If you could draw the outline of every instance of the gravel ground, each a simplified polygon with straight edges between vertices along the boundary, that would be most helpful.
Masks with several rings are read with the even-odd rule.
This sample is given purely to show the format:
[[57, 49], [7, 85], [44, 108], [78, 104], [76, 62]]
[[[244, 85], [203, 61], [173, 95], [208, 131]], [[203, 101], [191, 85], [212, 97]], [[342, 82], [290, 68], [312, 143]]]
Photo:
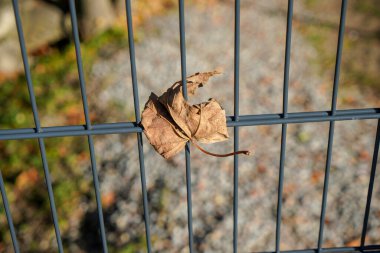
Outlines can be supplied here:
[[[281, 250], [316, 247], [317, 243], [329, 123], [314, 123], [310, 124], [294, 124], [288, 125], [281, 235]], [[376, 122], [372, 120], [339, 122], [335, 123], [335, 135], [325, 227], [324, 247], [359, 245], [373, 150]], [[286, 8], [285, 2], [259, 1], [244, 1], [241, 7], [240, 114], [276, 113], [281, 112], [286, 16], [273, 14], [273, 10]], [[278, 175], [281, 132], [281, 126], [242, 127], [240, 131], [240, 149], [255, 150], [255, 156], [239, 158], [239, 252], [274, 250]], [[96, 149], [103, 196], [116, 195], [116, 201], [111, 203], [105, 214], [109, 243], [121, 248], [130, 242], [138, 242], [144, 235], [141, 199], [141, 187], [135, 138], [116, 135], [96, 138]], [[190, 7], [186, 9], [187, 72], [209, 71], [217, 67], [223, 70], [223, 75], [213, 78], [208, 86], [201, 89], [195, 101], [202, 101], [212, 97], [217, 98], [230, 116], [233, 112], [233, 36], [234, 22], [233, 3], [227, 2], [213, 7]], [[194, 243], [197, 252], [231, 252], [232, 242], [233, 158], [212, 158], [192, 148], [191, 152]], [[153, 248], [155, 252], [188, 252], [186, 194], [184, 153], [169, 161], [166, 161], [156, 153], [144, 137], [144, 148]], [[143, 29], [135, 32], [140, 39], [136, 46], [137, 66], [141, 109], [152, 91], [158, 94], [180, 78], [180, 60], [178, 26], [178, 13], [174, 12], [162, 17], [151, 19]], [[320, 74], [318, 67], [309, 63], [318, 54], [299, 33], [295, 27], [292, 39], [289, 103], [289, 111], [329, 110], [331, 98], [331, 85]], [[125, 105], [120, 108], [120, 118], [106, 119], [125, 121], [133, 107], [128, 50], [124, 50], [110, 58], [95, 64], [90, 88], [107, 87], [95, 94], [103, 102], [92, 106], [102, 110], [110, 102]], [[380, 244], [380, 186], [376, 182], [373, 198], [367, 243]], [[230, 152], [234, 146], [231, 138], [227, 142], [206, 146], [211, 152]], [[368, 99], [367, 95], [359, 90], [355, 96], [360, 107], [378, 103]], [[297, 4], [296, 10], [303, 8]], [[82, 245], [85, 249], [92, 245]], [[93, 214], [93, 208], [87, 214]]]

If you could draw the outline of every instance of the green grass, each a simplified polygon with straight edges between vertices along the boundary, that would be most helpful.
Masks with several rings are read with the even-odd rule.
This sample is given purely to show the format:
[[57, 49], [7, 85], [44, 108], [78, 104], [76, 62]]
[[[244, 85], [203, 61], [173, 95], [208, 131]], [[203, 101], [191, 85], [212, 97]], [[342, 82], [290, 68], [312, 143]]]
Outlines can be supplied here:
[[[354, 1], [350, 1], [348, 8], [341, 69], [341, 85], [342, 89], [358, 86], [380, 93], [380, 85], [378, 72], [379, 64], [374, 53], [380, 50], [379, 36], [378, 31], [373, 24], [380, 23], [380, 6], [377, 1], [366, 0]], [[335, 6], [332, 1], [321, 1], [309, 0], [305, 2], [305, 7], [310, 11], [318, 13], [322, 8], [325, 12], [326, 18], [320, 18], [314, 22], [309, 22], [301, 20], [297, 23], [297, 27], [308, 41], [313, 45], [317, 52], [317, 56], [312, 63], [318, 68], [322, 76], [330, 75], [327, 78], [332, 79], [331, 72], [334, 68], [335, 64], [336, 51], [339, 22], [338, 18], [335, 23], [327, 20], [334, 15], [339, 15], [338, 5]]]
[[360, 12], [365, 15], [368, 15], [373, 16], [377, 18], [380, 18], [380, 9], [379, 2], [376, 0], [364, 0], [366, 1], [361, 0], [359, 1], [355, 1], [354, 7], [356, 11]]
[[139, 237], [138, 239], [119, 249], [115, 248], [110, 250], [111, 253], [131, 253], [142, 252], [146, 250], [146, 244], [145, 237]]
[[[4, 141], [0, 142], [0, 149], [1, 169], [12, 211], [15, 226], [24, 252], [44, 252], [40, 243], [48, 238], [54, 238], [54, 231], [51, 220], [50, 211], [38, 143], [34, 140]], [[78, 77], [74, 45], [70, 44], [64, 48], [51, 48], [47, 54], [33, 57], [31, 68], [32, 78], [42, 125], [63, 125], [84, 124], [84, 119]], [[75, 216], [83, 198], [89, 198], [95, 201], [92, 185], [91, 172], [87, 167], [89, 159], [88, 145], [85, 137], [66, 137], [64, 138], [51, 138], [45, 139], [46, 149], [50, 172], [52, 177], [55, 201], [57, 206], [61, 232], [64, 237], [69, 231], [69, 220], [71, 216]], [[0, 85], [0, 129], [35, 127], [26, 83], [25, 76], [21, 75], [15, 78], [3, 81]], [[127, 37], [123, 29], [114, 28], [88, 41], [81, 44], [85, 77], [87, 81], [92, 65], [99, 59], [108, 57], [121, 48], [127, 46]], [[0, 250], [6, 246], [11, 246], [11, 242], [6, 219], [0, 218]], [[0, 216], [4, 217], [2, 205], [0, 203]]]

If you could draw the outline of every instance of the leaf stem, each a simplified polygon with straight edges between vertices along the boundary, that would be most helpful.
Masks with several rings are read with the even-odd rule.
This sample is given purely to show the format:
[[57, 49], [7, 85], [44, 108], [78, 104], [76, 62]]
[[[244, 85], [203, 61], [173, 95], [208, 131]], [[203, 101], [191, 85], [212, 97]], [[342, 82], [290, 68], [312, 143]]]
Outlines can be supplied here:
[[249, 155], [251, 154], [250, 151], [245, 150], [241, 151], [238, 151], [225, 154], [218, 154], [212, 153], [208, 151], [205, 150], [197, 144], [194, 140], [190, 140], [194, 145], [195, 147], [204, 153], [215, 157], [226, 157], [234, 155], [244, 154], [245, 155]]

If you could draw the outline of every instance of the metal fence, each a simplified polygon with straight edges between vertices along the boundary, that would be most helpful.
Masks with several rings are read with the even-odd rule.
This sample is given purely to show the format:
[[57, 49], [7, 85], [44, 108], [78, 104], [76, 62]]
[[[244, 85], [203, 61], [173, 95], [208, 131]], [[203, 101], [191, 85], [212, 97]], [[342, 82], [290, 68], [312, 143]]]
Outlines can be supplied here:
[[[288, 0], [287, 22], [283, 92], [283, 112], [278, 114], [239, 115], [239, 76], [240, 36], [240, 0], [235, 0], [234, 65], [234, 116], [227, 116], [227, 125], [234, 128], [234, 152], [239, 150], [239, 127], [244, 126], [266, 125], [281, 124], [282, 126], [276, 225], [276, 237], [275, 252], [280, 252], [282, 203], [284, 176], [284, 165], [286, 157], [286, 147], [287, 125], [295, 123], [322, 122], [330, 122], [320, 220], [317, 249], [291, 250], [285, 252], [371, 252], [380, 251], [380, 245], [366, 245], [365, 241], [379, 150], [380, 134], [380, 108], [345, 110], [337, 110], [337, 103], [339, 79], [347, 5], [347, 0], [342, 0], [339, 29], [331, 107], [330, 111], [301, 112], [293, 113], [288, 113], [288, 90], [293, 10], [293, 0]], [[75, 0], [69, 0], [73, 36], [74, 40], [81, 93], [85, 117], [85, 125], [42, 127], [40, 123], [28, 59], [18, 4], [18, 0], [12, 0], [26, 78], [35, 124], [35, 128], [0, 130], [0, 140], [38, 139], [40, 151], [58, 248], [59, 252], [64, 252], [58, 222], [58, 218], [45, 150], [44, 138], [68, 136], [87, 136], [90, 152], [92, 173], [96, 198], [100, 237], [102, 242], [103, 252], [108, 252], [106, 236], [102, 210], [99, 184], [94, 150], [93, 135], [108, 134], [137, 133], [137, 138], [142, 190], [147, 252], [153, 252], [154, 248], [151, 243], [147, 193], [146, 186], [142, 134], [142, 129], [139, 124], [140, 120], [139, 95], [136, 71], [131, 6], [131, 0], [126, 0], [126, 11], [131, 69], [134, 104], [136, 122], [119, 122], [103, 124], [91, 124], [89, 113], [82, 62], [75, 5]], [[358, 120], [365, 119], [378, 119], [378, 123], [373, 156], [360, 244], [356, 247], [323, 248], [325, 218], [334, 133], [335, 121]], [[193, 243], [190, 149], [188, 143], [185, 150], [186, 168], [187, 205], [188, 225], [189, 251], [194, 252]], [[179, 0], [179, 24], [182, 84], [185, 98], [187, 98], [186, 75], [186, 60], [184, 0]], [[238, 252], [238, 184], [239, 161], [238, 156], [234, 155], [234, 174], [233, 219], [232, 252]], [[7, 219], [15, 253], [20, 252], [10, 209], [6, 194], [3, 180], [0, 172], [0, 187]]]

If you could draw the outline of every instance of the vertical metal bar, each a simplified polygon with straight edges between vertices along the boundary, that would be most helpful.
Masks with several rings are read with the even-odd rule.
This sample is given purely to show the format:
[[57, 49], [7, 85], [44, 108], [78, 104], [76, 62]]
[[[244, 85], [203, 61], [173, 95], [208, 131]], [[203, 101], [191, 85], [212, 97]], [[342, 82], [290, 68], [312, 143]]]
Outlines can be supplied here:
[[79, 79], [79, 82], [81, 90], [81, 94], [83, 103], [83, 107], [86, 124], [87, 129], [91, 129], [91, 123], [89, 115], [88, 105], [86, 91], [86, 84], [84, 79], [84, 75], [82, 59], [79, 37], [78, 28], [78, 23], [76, 13], [75, 4], [75, 0], [70, 0], [70, 11], [72, 30], [74, 39], [75, 49]]
[[63, 252], [63, 248], [59, 227], [58, 216], [57, 214], [56, 207], [54, 199], [54, 195], [52, 187], [51, 179], [49, 171], [48, 164], [46, 156], [46, 152], [45, 148], [44, 141], [42, 138], [38, 138], [39, 146], [42, 158], [43, 166], [45, 177], [45, 182], [47, 186], [50, 204], [53, 221], [58, 244], [59, 252]]
[[[133, 92], [134, 102], [134, 106], [136, 122], [140, 122], [141, 120], [140, 115], [139, 98], [137, 78], [136, 69], [135, 55], [134, 42], [133, 28], [132, 19], [132, 13], [130, 0], [126, 0], [126, 12], [127, 18], [128, 36], [130, 57], [131, 71]], [[145, 224], [146, 240], [148, 253], [152, 252], [150, 233], [150, 224], [148, 203], [148, 199], [146, 185], [145, 169], [143, 148], [142, 135], [141, 133], [137, 133], [138, 148], [141, 180], [142, 192], [143, 198], [144, 220]]]
[[288, 113], [288, 97], [289, 75], [290, 64], [291, 50], [291, 44], [292, 28], [293, 6], [293, 0], [288, 0], [287, 24], [286, 37], [285, 59], [284, 68], [284, 77], [283, 98], [283, 117], [287, 119]]
[[[318, 241], [318, 253], [322, 252], [323, 242], [324, 223], [325, 219], [326, 209], [328, 190], [329, 179], [331, 163], [332, 152], [334, 135], [335, 121], [330, 121], [328, 142], [327, 153], [324, 182], [321, 211], [319, 232]], [[331, 110], [331, 115], [335, 116], [336, 111], [338, 91], [340, 72], [341, 58], [343, 46], [344, 33], [345, 27], [345, 22], [347, 6], [347, 0], [342, 0], [340, 19], [339, 31], [338, 40], [334, 78], [333, 91]]]
[[76, 13], [75, 0], [69, 0], [70, 12], [71, 16], [72, 30], [74, 40], [76, 57], [78, 72], [80, 84], [82, 101], [83, 103], [83, 107], [85, 116], [85, 120], [87, 129], [91, 129], [91, 121], [90, 123], [88, 104], [86, 92], [85, 81], [83, 67], [81, 52], [79, 37], [78, 26], [77, 18]]
[[331, 121], [329, 125], [328, 147], [327, 148], [327, 156], [325, 168], [325, 172], [324, 183], [322, 199], [322, 205], [320, 219], [319, 233], [318, 240], [318, 253], [322, 251], [323, 244], [323, 240], [324, 224], [326, 208], [327, 200], [328, 189], [331, 161], [334, 131], [335, 126], [335, 122]]
[[16, 23], [21, 51], [24, 68], [25, 75], [27, 83], [29, 95], [31, 102], [32, 109], [34, 120], [35, 125], [38, 132], [40, 132], [41, 129], [36, 101], [32, 82], [31, 73], [30, 74], [27, 52], [25, 44], [25, 41], [23, 33], [22, 24], [19, 11], [18, 0], [12, 0]]
[[[20, 45], [24, 68], [28, 89], [30, 99], [33, 113], [34, 120], [37, 132], [42, 132], [41, 125], [39, 119], [37, 106], [36, 99], [34, 92], [30, 69], [25, 42], [19, 10], [18, 1], [14, 0], [12, 2], [13, 6], [18, 34]], [[47, 187], [50, 206], [53, 221], [56, 237], [59, 252], [63, 252], [63, 247], [60, 232], [57, 212], [54, 199], [54, 195], [46, 156], [46, 152], [43, 138], [38, 138], [38, 141], [44, 170], [45, 182]]]
[[1, 171], [0, 170], [0, 190], [2, 197], [4, 207], [8, 224], [10, 231], [13, 246], [15, 253], [19, 253], [20, 252], [16, 234], [15, 229], [13, 223], [12, 217], [9, 204], [6, 193], [5, 188], [4, 182], [2, 176]]
[[[189, 247], [190, 253], [194, 252], [193, 251], [193, 237], [192, 214], [192, 200], [191, 179], [191, 175], [190, 152], [190, 146], [188, 142], [185, 147], [186, 171], [187, 200], [188, 222], [188, 231]], [[186, 52], [185, 29], [184, 4], [184, 0], [179, 0], [179, 18], [180, 40], [181, 64], [181, 74], [182, 80], [183, 94], [186, 100], [188, 98], [187, 93], [186, 69]]]
[[336, 57], [336, 61], [334, 73], [333, 95], [332, 98], [332, 108], [331, 106], [332, 115], [336, 115], [337, 100], [339, 84], [340, 73], [340, 69], [342, 54], [344, 37], [345, 27], [346, 13], [348, 0], [342, 0], [341, 10], [340, 17], [340, 21], [338, 39], [338, 43]]
[[371, 169], [370, 179], [368, 189], [366, 206], [365, 213], [362, 230], [361, 241], [361, 245], [360, 243], [361, 250], [364, 250], [366, 236], [368, 224], [369, 215], [370, 211], [372, 196], [374, 185], [374, 181], [376, 173], [376, 170], [379, 152], [380, 136], [380, 120], [378, 120], [377, 130], [376, 135], [375, 143]]
[[[239, 90], [240, 58], [240, 0], [235, 0], [235, 10], [234, 45], [234, 121], [239, 121]], [[238, 252], [238, 198], [239, 200], [238, 191], [238, 187], [239, 179], [238, 181], [239, 173], [239, 160], [238, 155], [234, 154], [234, 164], [233, 199], [233, 252], [236, 253]], [[239, 148], [239, 129], [236, 125], [234, 128], [234, 152], [237, 152]]]
[[108, 252], [107, 243], [105, 232], [105, 228], [103, 214], [101, 200], [100, 186], [98, 176], [96, 164], [95, 154], [94, 147], [93, 139], [91, 135], [88, 135], [88, 140], [90, 152], [91, 168], [92, 170], [93, 182], [95, 190], [96, 201], [97, 207], [98, 218], [100, 229], [100, 233], [102, 244], [103, 252], [106, 253]]
[[[280, 161], [279, 170], [279, 176], [278, 193], [277, 206], [276, 229], [276, 242], [275, 246], [276, 252], [280, 252], [281, 228], [282, 201], [283, 194], [284, 174], [284, 169], [286, 154], [286, 144], [287, 124], [282, 124], [281, 141]], [[288, 118], [288, 97], [289, 75], [291, 48], [292, 22], [293, 10], [293, 0], [288, 0], [287, 23], [286, 38], [285, 55], [284, 74], [283, 97], [283, 118]]]
[[183, 90], [183, 94], [186, 100], [188, 97], [187, 93], [186, 76], [186, 47], [185, 28], [184, 5], [184, 0], [179, 0], [179, 16], [180, 36], [180, 43], [181, 63], [181, 73]]
[[279, 175], [278, 194], [277, 205], [276, 226], [276, 242], [275, 246], [276, 252], [280, 252], [281, 229], [281, 225], [282, 205], [283, 189], [284, 173], [284, 168], [286, 152], [286, 142], [287, 124], [282, 124], [281, 139], [280, 163], [279, 168]]
[[[71, 15], [72, 29], [74, 40], [76, 56], [77, 65], [81, 91], [82, 101], [84, 110], [86, 125], [86, 129], [92, 129], [89, 113], [86, 91], [84, 74], [82, 60], [80, 45], [77, 19], [76, 15], [75, 0], [69, 0], [70, 13]], [[98, 218], [100, 230], [100, 234], [102, 243], [103, 252], [106, 253], [108, 252], [105, 230], [103, 214], [101, 202], [101, 196], [95, 156], [94, 145], [92, 135], [87, 135], [90, 153], [91, 167], [95, 192], [97, 207]]]

